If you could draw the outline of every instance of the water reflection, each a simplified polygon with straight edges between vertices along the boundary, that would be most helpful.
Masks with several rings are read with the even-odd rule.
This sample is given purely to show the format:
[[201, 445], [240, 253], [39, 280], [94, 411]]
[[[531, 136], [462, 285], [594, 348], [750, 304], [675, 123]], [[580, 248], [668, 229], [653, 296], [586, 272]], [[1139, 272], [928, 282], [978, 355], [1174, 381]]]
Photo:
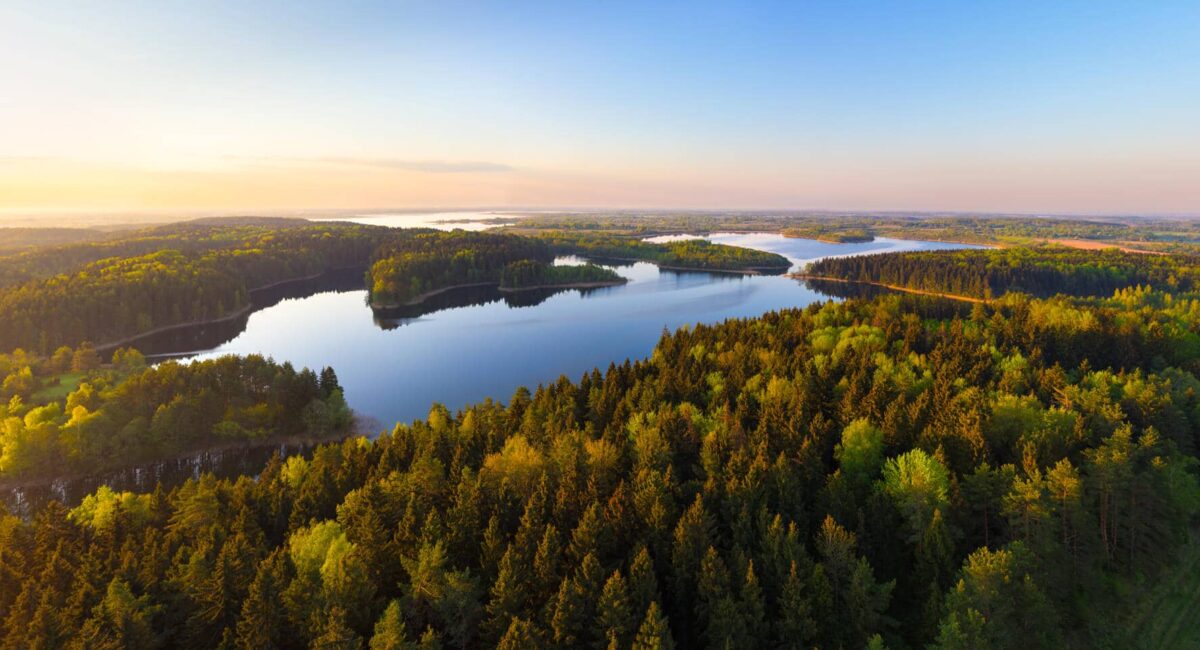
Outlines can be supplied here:
[[498, 303], [502, 303], [509, 308], [525, 308], [538, 306], [553, 296], [561, 293], [573, 291], [585, 296], [590, 295], [602, 288], [543, 288], [512, 292], [501, 291], [497, 285], [478, 285], [457, 288], [433, 295], [416, 305], [409, 305], [373, 310], [375, 324], [385, 330], [391, 330], [416, 321], [423, 316], [445, 310]]

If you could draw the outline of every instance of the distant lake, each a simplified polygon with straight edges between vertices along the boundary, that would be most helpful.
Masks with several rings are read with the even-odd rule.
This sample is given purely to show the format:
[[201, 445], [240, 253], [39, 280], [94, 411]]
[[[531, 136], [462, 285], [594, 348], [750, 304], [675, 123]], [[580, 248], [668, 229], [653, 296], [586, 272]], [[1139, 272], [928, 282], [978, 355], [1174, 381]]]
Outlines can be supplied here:
[[[338, 374], [352, 408], [389, 429], [396, 422], [424, 418], [433, 402], [440, 402], [452, 410], [492, 397], [506, 402], [516, 388], [554, 381], [562, 374], [574, 380], [594, 368], [649, 356], [663, 331], [697, 323], [713, 323], [832, 299], [801, 282], [786, 277], [667, 271], [646, 263], [610, 267], [630, 280], [626, 285], [596, 289], [506, 295], [487, 287], [446, 293], [404, 318], [377, 319], [367, 304], [360, 273], [315, 289], [314, 294], [285, 298], [252, 314], [219, 344], [210, 340], [199, 346], [177, 338], [165, 349], [159, 345], [140, 345], [148, 353], [188, 353], [195, 358], [257, 353], [315, 369], [331, 365]], [[869, 243], [836, 244], [764, 234], [713, 234], [710, 240], [780, 253], [797, 265], [827, 256], [896, 251], [962, 248], [955, 244], [884, 239]], [[304, 294], [304, 286], [292, 290]]]
[[477, 211], [459, 212], [412, 212], [376, 213], [328, 218], [310, 219], [314, 221], [345, 221], [362, 224], [403, 228], [416, 228], [420, 227], [447, 230], [459, 229], [471, 231], [483, 230], [498, 225], [492, 220], [514, 217], [508, 213], [481, 212]]

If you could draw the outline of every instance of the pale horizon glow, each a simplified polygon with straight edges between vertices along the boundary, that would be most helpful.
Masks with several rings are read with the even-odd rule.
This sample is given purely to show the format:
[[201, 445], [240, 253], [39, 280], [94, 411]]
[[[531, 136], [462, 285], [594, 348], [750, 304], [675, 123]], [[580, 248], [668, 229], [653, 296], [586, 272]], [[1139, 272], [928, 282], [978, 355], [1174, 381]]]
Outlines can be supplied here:
[[428, 208], [724, 209], [1005, 212], [1061, 214], [1200, 215], [1200, 6], [1195, 3], [923, 3], [919, 9], [880, 3], [390, 3], [42, 3], [0, 0], [0, 215], [44, 218], [65, 214], [277, 213]]

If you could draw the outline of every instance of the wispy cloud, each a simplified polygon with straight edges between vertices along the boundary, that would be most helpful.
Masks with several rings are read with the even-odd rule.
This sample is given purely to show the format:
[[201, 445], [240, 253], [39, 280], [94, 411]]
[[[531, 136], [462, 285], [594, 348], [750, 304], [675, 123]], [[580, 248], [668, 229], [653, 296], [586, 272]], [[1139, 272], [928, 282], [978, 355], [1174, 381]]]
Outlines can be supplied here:
[[0, 165], [29, 163], [34, 162], [42, 162], [52, 160], [52, 157], [42, 156], [4, 156], [0, 155]]
[[431, 173], [493, 173], [515, 171], [512, 166], [502, 163], [477, 161], [413, 160], [390, 158], [352, 157], [333, 156], [314, 157], [228, 156], [232, 160], [252, 161], [265, 163], [320, 164], [390, 169]]

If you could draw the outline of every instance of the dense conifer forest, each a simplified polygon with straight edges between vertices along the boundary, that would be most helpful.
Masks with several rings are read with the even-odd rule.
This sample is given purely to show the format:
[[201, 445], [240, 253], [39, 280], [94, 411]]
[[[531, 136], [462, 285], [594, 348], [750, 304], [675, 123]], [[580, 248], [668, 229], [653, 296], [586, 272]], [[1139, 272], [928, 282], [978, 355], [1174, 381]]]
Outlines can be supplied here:
[[49, 358], [38, 358], [23, 352], [0, 356], [0, 373], [7, 371], [0, 393], [0, 485], [26, 479], [52, 478], [75, 474], [91, 474], [184, 453], [229, 444], [260, 443], [288, 436], [321, 439], [348, 432], [352, 419], [333, 370], [327, 368], [319, 375], [308, 369], [297, 371], [288, 364], [280, 365], [256, 355], [227, 357], [185, 364], [166, 362], [149, 368], [136, 350], [119, 350], [106, 368], [92, 350], [62, 348]]
[[500, 285], [501, 289], [517, 289], [579, 285], [606, 284], [620, 284], [626, 282], [625, 278], [614, 271], [594, 264], [570, 265], [552, 265], [526, 260], [508, 264], [502, 272]]
[[1108, 295], [1123, 287], [1142, 286], [1169, 291], [1194, 291], [1200, 284], [1200, 258], [1188, 256], [1137, 254], [1114, 249], [1084, 250], [1056, 247], [911, 252], [827, 258], [808, 264], [805, 275], [872, 282], [933, 292], [988, 299], [1009, 292], [1019, 292], [1041, 297], [1063, 294], [1079, 296]]
[[680, 269], [782, 273], [790, 267], [790, 262], [783, 256], [773, 253], [746, 248], [716, 244], [703, 240], [686, 240], [660, 244], [646, 242], [639, 239], [611, 234], [596, 234], [572, 232], [543, 232], [538, 235], [547, 241], [555, 253], [563, 255], [576, 255], [606, 259], [648, 261], [664, 267]]
[[0, 349], [11, 350], [19, 347], [47, 353], [62, 345], [75, 346], [86, 341], [99, 345], [121, 340], [164, 326], [222, 318], [248, 307], [251, 289], [346, 267], [365, 267], [371, 255], [391, 233], [390, 229], [349, 224], [291, 225], [284, 227], [184, 225], [156, 229], [118, 240], [38, 249], [0, 258]]
[[431, 230], [406, 230], [378, 251], [369, 273], [370, 299], [373, 305], [398, 306], [421, 301], [427, 294], [455, 286], [485, 283], [499, 283], [504, 269], [511, 263], [527, 260], [542, 264], [553, 263], [554, 256], [544, 242], [526, 237], [461, 231], [446, 232]]
[[139, 495], [101, 490], [75, 509], [51, 506], [30, 520], [0, 519], [0, 606], [5, 646], [122, 647], [672, 647], [1123, 647], [1130, 586], [1169, 567], [1200, 507], [1195, 454], [1200, 430], [1198, 302], [1141, 288], [1102, 298], [1040, 300], [1014, 295], [985, 306], [899, 296], [816, 306], [665, 334], [651, 358], [539, 387], [452, 413], [435, 404], [425, 421], [400, 426], [376, 440], [353, 439], [273, 464], [256, 478], [201, 479], [167, 492]]

